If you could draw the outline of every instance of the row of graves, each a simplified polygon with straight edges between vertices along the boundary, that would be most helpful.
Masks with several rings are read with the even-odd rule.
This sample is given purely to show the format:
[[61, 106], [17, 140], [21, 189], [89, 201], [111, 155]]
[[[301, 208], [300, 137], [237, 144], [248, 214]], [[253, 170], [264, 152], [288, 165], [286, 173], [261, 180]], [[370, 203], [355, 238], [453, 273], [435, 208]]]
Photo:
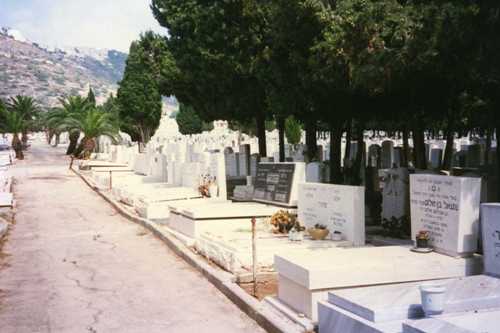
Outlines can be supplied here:
[[0, 137], [0, 240], [6, 233], [9, 226], [9, 222], [12, 218], [12, 209], [14, 205], [14, 196], [12, 190], [13, 179], [9, 169], [13, 164], [15, 160], [15, 153], [11, 148], [9, 143], [12, 137]]
[[[304, 317], [318, 325], [320, 333], [337, 332], [491, 332], [488, 319], [500, 312], [500, 284], [493, 275], [500, 275], [499, 251], [500, 245], [500, 205], [484, 204], [482, 212], [482, 244], [479, 237], [481, 190], [481, 178], [416, 173], [410, 175], [407, 169], [388, 169], [390, 181], [383, 186], [387, 196], [398, 198], [384, 203], [387, 216], [410, 214], [412, 241], [405, 245], [375, 246], [366, 242], [365, 186], [333, 185], [310, 181], [311, 175], [310, 167], [302, 162], [275, 163], [270, 159], [251, 154], [252, 146], [246, 145], [228, 149], [199, 148], [197, 143], [186, 144], [184, 140], [166, 140], [158, 147], [139, 154], [137, 147], [110, 146], [100, 160], [85, 162], [86, 173], [104, 190], [108, 190], [121, 202], [142, 217], [156, 222], [198, 253], [238, 277], [248, 276], [252, 266], [252, 218], [257, 221], [257, 262], [260, 272], [273, 272], [277, 275], [278, 295], [265, 297], [264, 302], [300, 321]], [[438, 310], [432, 318], [424, 310], [421, 298], [424, 291], [432, 295], [441, 293], [444, 312]], [[484, 257], [476, 253], [483, 247]], [[230, 185], [236, 178], [240, 183]]]
[[[395, 246], [369, 249], [364, 259], [345, 253], [353, 262], [350, 272], [343, 272], [335, 268], [337, 275], [330, 275], [331, 280], [341, 280], [342, 276], [351, 276], [348, 288], [330, 290], [317, 302], [319, 332], [403, 332], [407, 333], [424, 332], [458, 332], [463, 333], [498, 332], [497, 320], [500, 313], [500, 204], [490, 203], [480, 204], [480, 180], [472, 178], [429, 175], [412, 175], [410, 185], [412, 229], [416, 243], [426, 247], [415, 248], [417, 257], [409, 257], [407, 248]], [[478, 255], [479, 225], [482, 232], [482, 256]], [[379, 250], [387, 251], [380, 260], [375, 257]], [[330, 257], [333, 265], [341, 258]], [[396, 251], [401, 251], [401, 255], [395, 255]], [[423, 229], [427, 234], [422, 237]], [[363, 262], [363, 268], [357, 265]]]

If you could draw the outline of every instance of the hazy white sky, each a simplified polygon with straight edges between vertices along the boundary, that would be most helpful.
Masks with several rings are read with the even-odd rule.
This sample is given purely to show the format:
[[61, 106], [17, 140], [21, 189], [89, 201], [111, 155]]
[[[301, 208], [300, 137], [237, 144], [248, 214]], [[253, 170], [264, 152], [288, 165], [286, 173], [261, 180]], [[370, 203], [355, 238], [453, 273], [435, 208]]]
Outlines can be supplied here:
[[151, 13], [149, 0], [0, 0], [0, 26], [5, 26], [19, 30], [29, 39], [33, 41], [54, 46], [81, 46], [99, 48], [110, 48], [128, 52], [131, 41], [137, 39], [140, 33], [150, 29], [162, 33], [166, 33], [165, 29], [160, 26]]

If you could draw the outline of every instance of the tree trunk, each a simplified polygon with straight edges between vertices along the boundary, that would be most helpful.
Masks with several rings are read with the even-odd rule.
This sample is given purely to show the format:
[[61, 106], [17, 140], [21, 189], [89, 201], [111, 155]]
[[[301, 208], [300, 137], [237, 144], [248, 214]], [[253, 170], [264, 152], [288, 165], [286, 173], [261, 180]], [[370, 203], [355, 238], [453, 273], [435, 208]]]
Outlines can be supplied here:
[[317, 137], [316, 135], [317, 131], [317, 127], [316, 120], [308, 120], [305, 125], [306, 129], [306, 145], [307, 161], [305, 162], [309, 162], [317, 160]]
[[28, 145], [28, 134], [27, 130], [24, 130], [23, 129], [21, 138], [23, 150], [27, 149]]
[[446, 132], [446, 144], [444, 156], [443, 155], [442, 168], [444, 170], [451, 170], [452, 166], [453, 148], [454, 139], [454, 135], [452, 130], [448, 128]]
[[346, 134], [346, 143], [344, 157], [344, 168], [350, 165], [350, 153], [351, 149], [352, 133], [352, 121], [348, 121], [347, 123]]
[[488, 166], [490, 162], [489, 153], [491, 149], [492, 143], [492, 138], [493, 134], [491, 128], [488, 128], [486, 134], [486, 149], [484, 159], [486, 167], [487, 166]]
[[442, 168], [444, 170], [451, 170], [452, 166], [453, 149], [454, 137], [454, 125], [453, 116], [450, 114], [448, 121], [448, 124], [445, 135], [446, 135], [446, 144], [444, 156], [443, 155]]
[[13, 134], [12, 144], [12, 148], [14, 149], [16, 157], [16, 159], [21, 160], [25, 159], [24, 158], [22, 143], [22, 142], [19, 138], [18, 134], [16, 133]]
[[256, 126], [257, 134], [259, 149], [259, 153], [261, 157], [267, 157], [266, 135], [265, 120], [265, 119], [264, 115], [260, 112], [258, 112], [256, 116]]
[[45, 131], [46, 133], [47, 144], [50, 145], [51, 142], [54, 135], [54, 131], [49, 129]]
[[427, 169], [427, 159], [425, 149], [425, 139], [424, 132], [421, 125], [421, 122], [417, 120], [415, 126], [413, 130], [414, 152], [415, 167], [418, 169]]
[[83, 154], [83, 159], [89, 159], [96, 146], [96, 143], [94, 138], [85, 138], [85, 136], [82, 140], [83, 146], [83, 151], [82, 156]]
[[363, 154], [365, 150], [364, 143], [364, 133], [363, 124], [360, 122], [357, 127], [358, 127], [357, 132], [357, 140], [358, 148], [356, 152], [356, 156], [352, 171], [352, 185], [361, 185], [363, 177], [361, 176], [363, 171], [365, 173], [365, 165], [363, 165]]
[[77, 157], [78, 159], [82, 153], [84, 149], [84, 140], [82, 139], [80, 143], [78, 145], [73, 154], [73, 156]]
[[343, 132], [342, 130], [343, 124], [338, 125], [330, 124], [330, 183], [335, 184], [343, 184], [342, 170], [341, 167], [341, 148], [342, 136]]
[[80, 132], [74, 132], [69, 135], [69, 144], [67, 150], [66, 155], [71, 155], [75, 150], [78, 144], [78, 140], [80, 136]]
[[285, 118], [281, 116], [277, 116], [277, 124], [279, 135], [279, 162], [285, 162]]
[[408, 126], [406, 125], [405, 124], [402, 131], [403, 135], [403, 151], [401, 165], [402, 167], [407, 168], [409, 167], [410, 154], [409, 153], [410, 150], [409, 145], [409, 133]]

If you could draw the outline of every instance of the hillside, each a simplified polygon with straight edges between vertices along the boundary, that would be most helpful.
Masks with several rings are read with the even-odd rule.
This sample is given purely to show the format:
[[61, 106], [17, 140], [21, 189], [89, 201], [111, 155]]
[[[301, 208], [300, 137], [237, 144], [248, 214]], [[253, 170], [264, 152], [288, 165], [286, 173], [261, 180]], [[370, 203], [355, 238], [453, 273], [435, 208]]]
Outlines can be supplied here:
[[94, 90], [98, 103], [104, 101], [111, 93], [116, 91], [118, 81], [122, 78], [127, 54], [114, 50], [98, 50], [86, 48], [76, 48], [52, 49], [33, 43], [6, 29], [0, 29], [0, 98], [4, 99], [20, 94], [34, 96], [43, 107], [50, 107], [58, 104], [58, 98], [63, 96], [87, 93], [89, 84]]

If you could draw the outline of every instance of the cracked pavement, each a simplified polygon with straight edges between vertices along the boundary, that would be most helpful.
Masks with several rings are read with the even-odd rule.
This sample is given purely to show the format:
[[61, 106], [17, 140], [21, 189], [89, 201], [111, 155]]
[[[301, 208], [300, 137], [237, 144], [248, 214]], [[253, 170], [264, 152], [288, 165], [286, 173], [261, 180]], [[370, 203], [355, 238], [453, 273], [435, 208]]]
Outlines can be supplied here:
[[177, 332], [264, 332], [257, 324], [243, 313], [200, 274], [171, 251], [167, 246], [137, 225], [123, 218], [67, 168], [68, 162], [64, 155], [64, 148], [54, 148], [36, 142], [26, 155], [26, 160], [18, 162], [11, 172], [16, 176], [15, 195], [17, 202], [16, 220], [2, 248], [0, 259], [0, 333], [68, 332], [121, 332]]

